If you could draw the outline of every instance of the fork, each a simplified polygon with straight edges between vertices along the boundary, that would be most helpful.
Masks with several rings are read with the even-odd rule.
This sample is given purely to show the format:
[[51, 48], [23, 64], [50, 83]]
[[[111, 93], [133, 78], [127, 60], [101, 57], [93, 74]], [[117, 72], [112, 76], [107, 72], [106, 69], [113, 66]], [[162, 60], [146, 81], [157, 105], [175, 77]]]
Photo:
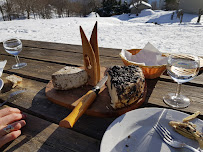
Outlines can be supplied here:
[[177, 148], [185, 148], [189, 149], [194, 152], [201, 152], [196, 149], [182, 142], [180, 142], [174, 139], [171, 134], [166, 128], [161, 125], [161, 124], [158, 123], [154, 126], [153, 127], [160, 136], [161, 136], [164, 141], [165, 142], [172, 147]]
[[14, 96], [21, 93], [25, 92], [27, 90], [17, 90], [19, 91], [12, 92], [7, 99], [7, 100], [0, 104], [0, 108], [1, 107], [6, 103]]

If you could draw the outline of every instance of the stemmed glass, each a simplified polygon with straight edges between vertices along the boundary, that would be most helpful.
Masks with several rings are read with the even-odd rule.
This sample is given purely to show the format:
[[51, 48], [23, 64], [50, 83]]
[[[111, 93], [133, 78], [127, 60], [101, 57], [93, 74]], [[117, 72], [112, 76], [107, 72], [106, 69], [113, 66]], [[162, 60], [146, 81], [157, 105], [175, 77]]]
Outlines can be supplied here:
[[168, 57], [167, 66], [167, 72], [174, 81], [178, 83], [178, 85], [176, 93], [170, 93], [167, 95], [163, 97], [164, 102], [168, 105], [174, 108], [183, 108], [188, 107], [190, 103], [190, 99], [189, 98], [185, 96], [180, 94], [181, 86], [182, 83], [187, 82], [191, 80], [198, 74], [200, 66], [200, 62], [199, 57], [192, 55], [171, 55]]
[[26, 63], [20, 63], [20, 61], [18, 55], [22, 50], [22, 43], [20, 39], [14, 38], [13, 39], [9, 39], [3, 42], [3, 46], [5, 50], [5, 51], [12, 55], [14, 55], [16, 60], [17, 64], [13, 65], [12, 68], [13, 69], [18, 69], [26, 66], [28, 64]]

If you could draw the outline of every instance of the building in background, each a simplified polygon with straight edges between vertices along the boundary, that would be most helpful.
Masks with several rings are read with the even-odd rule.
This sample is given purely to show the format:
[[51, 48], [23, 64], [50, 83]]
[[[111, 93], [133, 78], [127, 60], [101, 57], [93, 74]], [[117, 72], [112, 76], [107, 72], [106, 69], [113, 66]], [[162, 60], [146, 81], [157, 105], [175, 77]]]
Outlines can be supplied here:
[[184, 13], [189, 13], [198, 14], [200, 9], [202, 9], [203, 11], [203, 0], [180, 0], [179, 7], [179, 9], [182, 9]]
[[138, 15], [142, 10], [146, 9], [150, 9], [153, 7], [151, 5], [143, 1], [141, 1], [131, 4], [130, 9], [130, 13], [133, 14], [137, 14]]
[[[156, 10], [157, 8], [159, 10], [164, 9], [165, 5], [165, 0], [141, 0], [145, 2], [146, 2], [152, 6], [152, 9]], [[125, 1], [129, 4], [135, 3], [137, 0], [122, 0], [121, 1], [123, 4], [124, 2]], [[120, 0], [116, 0], [118, 1]]]

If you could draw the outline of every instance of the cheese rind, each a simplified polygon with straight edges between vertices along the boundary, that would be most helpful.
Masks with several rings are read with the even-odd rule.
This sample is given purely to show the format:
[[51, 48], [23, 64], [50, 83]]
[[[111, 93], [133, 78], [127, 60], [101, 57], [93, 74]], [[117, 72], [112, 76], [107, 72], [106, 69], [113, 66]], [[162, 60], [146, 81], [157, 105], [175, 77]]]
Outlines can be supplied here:
[[114, 66], [108, 69], [107, 72], [108, 77], [107, 84], [108, 90], [111, 97], [111, 99], [112, 107], [115, 109], [124, 107], [138, 101], [143, 95], [145, 84], [145, 79], [142, 71], [140, 67], [132, 65], [128, 66]]
[[68, 66], [67, 66], [52, 74], [52, 81], [55, 89], [58, 90], [68, 90], [73, 88], [77, 88], [86, 84], [88, 79], [88, 76], [86, 71], [80, 68]]

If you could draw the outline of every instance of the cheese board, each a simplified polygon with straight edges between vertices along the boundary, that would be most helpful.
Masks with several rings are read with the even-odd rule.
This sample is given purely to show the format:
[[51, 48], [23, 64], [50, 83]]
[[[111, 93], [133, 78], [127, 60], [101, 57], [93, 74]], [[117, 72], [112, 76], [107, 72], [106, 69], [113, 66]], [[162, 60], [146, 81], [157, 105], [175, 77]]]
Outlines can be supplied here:
[[[132, 104], [123, 108], [118, 109], [114, 109], [111, 105], [111, 98], [109, 95], [108, 88], [105, 86], [101, 87], [97, 97], [94, 91], [89, 91], [92, 90], [92, 86], [95, 86], [104, 76], [106, 69], [105, 67], [100, 67], [99, 58], [99, 51], [97, 37], [97, 21], [94, 27], [89, 41], [86, 36], [81, 26], [80, 25], [80, 30], [83, 50], [83, 54], [84, 66], [80, 68], [85, 70], [87, 73], [87, 85], [83, 85], [82, 87], [75, 87], [72, 82], [79, 82], [80, 79], [75, 78], [86, 78], [78, 75], [73, 75], [74, 71], [71, 73], [69, 69], [75, 69], [73, 68], [65, 68], [60, 70], [52, 75], [52, 79], [47, 85], [45, 91], [47, 98], [51, 101], [62, 106], [66, 107], [70, 109], [74, 109], [71, 114], [62, 120], [59, 125], [65, 127], [72, 127], [77, 120], [84, 112], [88, 115], [102, 117], [116, 117], [121, 115], [131, 110], [138, 108], [145, 101], [147, 89], [146, 82], [145, 84], [144, 91], [141, 98], [139, 98]], [[67, 89], [63, 86], [68, 86], [72, 86]], [[69, 72], [72, 76], [65, 75]], [[128, 101], [130, 103], [132, 102], [129, 98]], [[137, 95], [138, 97], [142, 95]], [[134, 98], [133, 102], [136, 99]], [[69, 89], [74, 88], [76, 89]], [[61, 91], [66, 90], [68, 91]]]
[[[105, 86], [102, 87], [98, 95], [95, 100], [86, 111], [85, 114], [98, 117], [116, 117], [121, 115], [129, 111], [137, 108], [141, 106], [144, 102], [146, 98], [147, 90], [147, 86], [145, 82], [145, 86], [143, 96], [136, 102], [130, 105], [123, 108], [117, 109], [112, 108], [110, 104], [111, 104], [111, 100], [108, 92], [108, 88]], [[45, 91], [47, 97], [50, 101], [54, 103], [65, 107], [69, 109], [74, 109], [74, 108], [78, 103], [74, 101], [76, 101], [80, 98], [90, 90], [91, 90], [93, 86], [87, 85], [77, 88], [65, 91], [61, 91], [57, 90], [54, 89], [52, 81], [50, 81], [47, 85]], [[102, 67], [101, 68], [101, 79], [104, 75], [104, 72], [106, 68]]]

